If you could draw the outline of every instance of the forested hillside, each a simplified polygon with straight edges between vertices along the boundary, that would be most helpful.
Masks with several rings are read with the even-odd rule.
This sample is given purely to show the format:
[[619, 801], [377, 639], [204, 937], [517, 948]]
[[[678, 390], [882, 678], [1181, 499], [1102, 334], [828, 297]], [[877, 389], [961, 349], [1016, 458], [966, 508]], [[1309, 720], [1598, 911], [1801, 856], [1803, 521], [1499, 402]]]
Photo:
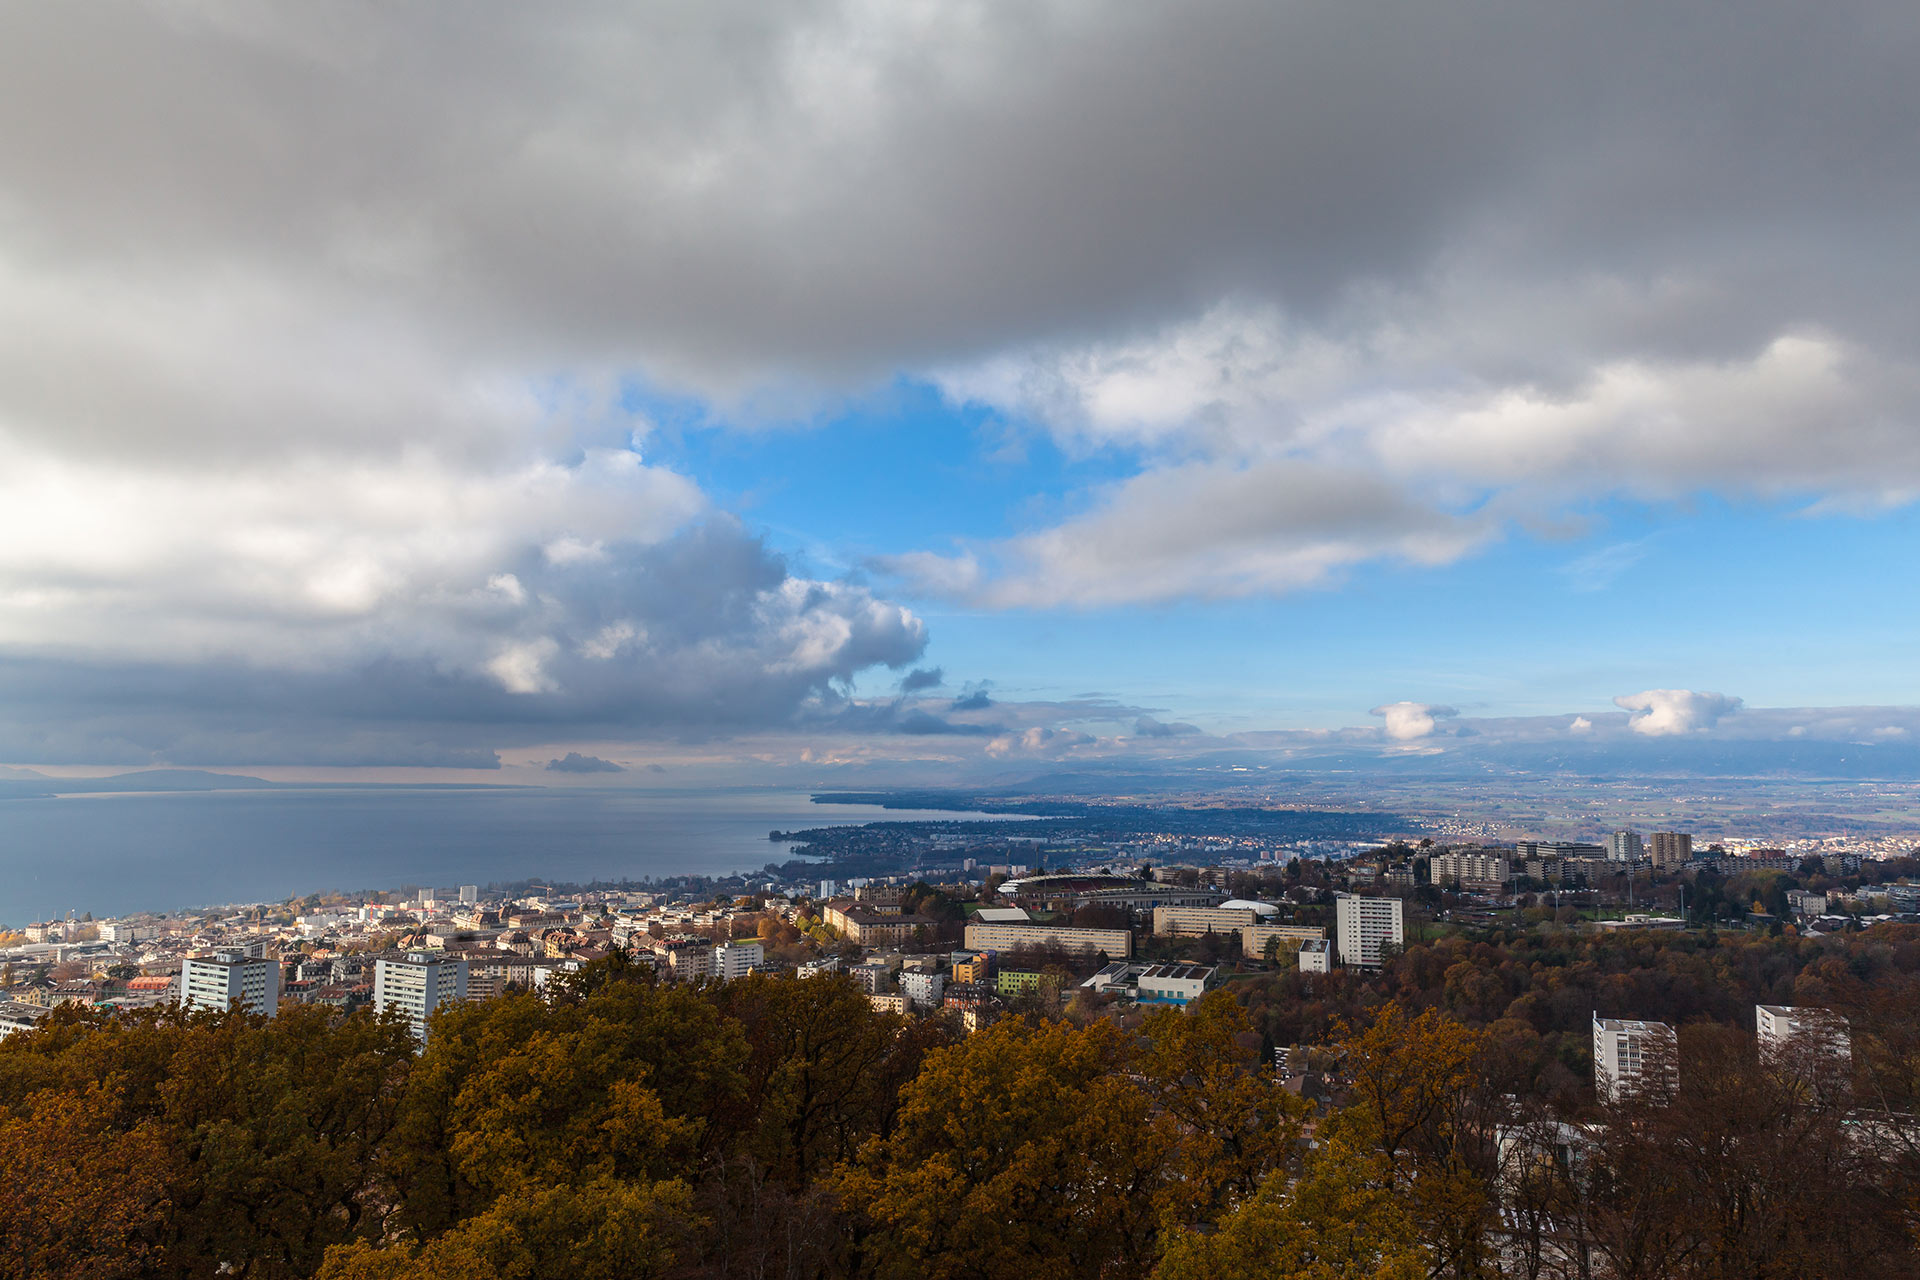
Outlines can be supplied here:
[[[292, 1006], [277, 1016], [59, 1013], [0, 1045], [0, 1275], [434, 1280], [544, 1277], [1207, 1278], [1576, 1275], [1654, 1277], [1898, 1277], [1919, 1274], [1920, 1152], [1901, 1116], [1920, 1096], [1920, 989], [1913, 941], [1875, 934], [1843, 942], [1545, 943], [1529, 938], [1412, 947], [1372, 984], [1290, 978], [1208, 997], [1185, 1012], [1009, 1018], [967, 1037], [950, 1020], [878, 1014], [849, 980], [758, 976], [725, 985], [667, 985], [617, 959], [596, 964], [550, 1001], [526, 994], [442, 1011], [419, 1057], [399, 1022]], [[1597, 1000], [1601, 1011], [1681, 1022], [1678, 1093], [1599, 1107], [1572, 1046]], [[1817, 1077], [1759, 1060], [1740, 1005], [1754, 996], [1823, 999], [1850, 1018], [1857, 1069]], [[1332, 1097], [1318, 1105], [1276, 1082], [1266, 1043], [1311, 1038]]]

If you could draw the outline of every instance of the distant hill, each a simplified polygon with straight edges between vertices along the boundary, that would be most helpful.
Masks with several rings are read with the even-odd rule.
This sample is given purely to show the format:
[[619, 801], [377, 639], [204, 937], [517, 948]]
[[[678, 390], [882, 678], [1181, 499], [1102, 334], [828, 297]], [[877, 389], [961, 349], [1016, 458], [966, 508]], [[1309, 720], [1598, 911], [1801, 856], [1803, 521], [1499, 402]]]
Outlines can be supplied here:
[[58, 778], [28, 770], [0, 769], [0, 795], [15, 797], [33, 795], [175, 791], [201, 791], [270, 788], [282, 785], [255, 777], [193, 769], [154, 769], [93, 778]]
[[154, 769], [90, 779], [57, 779], [58, 789], [64, 792], [183, 791], [272, 788], [284, 785], [255, 777], [192, 769]]

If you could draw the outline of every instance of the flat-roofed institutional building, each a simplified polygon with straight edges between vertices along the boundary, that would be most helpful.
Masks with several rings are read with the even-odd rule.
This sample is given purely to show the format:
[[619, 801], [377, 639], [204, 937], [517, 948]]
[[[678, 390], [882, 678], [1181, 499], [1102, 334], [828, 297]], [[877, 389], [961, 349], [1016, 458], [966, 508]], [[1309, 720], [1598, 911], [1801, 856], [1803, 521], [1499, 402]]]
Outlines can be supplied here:
[[1248, 957], [1263, 957], [1270, 941], [1278, 938], [1281, 952], [1298, 951], [1305, 943], [1325, 939], [1325, 927], [1288, 924], [1252, 924], [1241, 929], [1242, 953]]
[[1159, 906], [1152, 910], [1152, 931], [1157, 936], [1196, 937], [1211, 933], [1222, 934], [1233, 933], [1260, 920], [1262, 913], [1252, 907], [1204, 906]]
[[1103, 953], [1111, 959], [1130, 958], [1132, 937], [1130, 930], [1071, 927], [1028, 923], [970, 923], [965, 928], [964, 945], [970, 951], [1004, 952], [1024, 948], [1045, 948], [1057, 945], [1070, 954], [1092, 956]]

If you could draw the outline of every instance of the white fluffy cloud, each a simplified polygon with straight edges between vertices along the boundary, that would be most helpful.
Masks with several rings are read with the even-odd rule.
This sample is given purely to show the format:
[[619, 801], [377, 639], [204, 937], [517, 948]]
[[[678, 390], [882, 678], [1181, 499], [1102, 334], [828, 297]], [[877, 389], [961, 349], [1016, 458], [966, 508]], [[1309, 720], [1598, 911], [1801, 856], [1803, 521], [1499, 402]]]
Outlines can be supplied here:
[[1390, 739], [1397, 741], [1414, 741], [1430, 736], [1436, 730], [1438, 720], [1456, 717], [1459, 713], [1456, 708], [1408, 701], [1403, 701], [1372, 708], [1369, 714], [1384, 719], [1383, 730]]
[[1449, 516], [1421, 506], [1366, 471], [1276, 460], [1257, 464], [1197, 463], [1151, 470], [1104, 492], [1088, 514], [988, 550], [986, 562], [973, 553], [950, 556], [921, 553], [882, 560], [879, 565], [930, 592], [961, 596], [995, 607], [1106, 606], [1186, 596], [1231, 596], [1292, 590], [1324, 583], [1347, 567], [1376, 558], [1431, 565], [1453, 559], [1489, 535], [1485, 519]]
[[[1472, 313], [1480, 298], [1437, 298], [1416, 290], [1368, 297], [1341, 333], [1288, 324], [1273, 307], [1228, 306], [1143, 336], [1006, 357], [943, 375], [949, 396], [1041, 425], [1070, 450], [1115, 449], [1140, 455], [1143, 471], [1087, 516], [971, 553], [975, 575], [954, 575], [951, 562], [918, 565], [921, 586], [991, 603], [1101, 601], [1104, 567], [1068, 553], [1081, 540], [1102, 548], [1109, 525], [1139, 522], [1134, 508], [1151, 504], [1151, 528], [1192, 532], [1160, 540], [1162, 569], [1129, 582], [1134, 599], [1280, 592], [1321, 581], [1329, 566], [1385, 558], [1444, 564], [1488, 542], [1506, 518], [1550, 515], [1566, 502], [1622, 495], [1658, 500], [1698, 491], [1888, 507], [1920, 495], [1920, 373], [1908, 359], [1827, 333], [1787, 328], [1743, 350], [1711, 355], [1595, 348], [1586, 368], [1546, 369], [1536, 327], [1491, 333]], [[1237, 496], [1265, 489], [1265, 519], [1233, 521]], [[1376, 537], [1353, 539], [1344, 526], [1370, 510], [1384, 516]], [[1657, 298], [1639, 300], [1651, 323]]]
[[1075, 730], [1036, 726], [1018, 733], [999, 736], [990, 739], [986, 747], [987, 755], [994, 758], [1015, 757], [1031, 757], [1044, 758], [1061, 756], [1080, 748], [1094, 745], [1097, 741], [1095, 737]]
[[1629, 723], [1632, 732], [1653, 737], [1682, 735], [1713, 728], [1722, 717], [1733, 714], [1742, 706], [1742, 699], [1716, 693], [1669, 689], [1659, 689], [1615, 697], [1614, 704], [1632, 714]]
[[[1874, 507], [1920, 494], [1915, 132], [1920, 130], [1911, 4], [1842, 0], [1810, 31], [1799, 5], [1688, 0], [1554, 8], [1507, 0], [1467, 9], [1352, 0], [1114, 8], [1064, 0], [935, 5], [719, 0], [674, 12], [600, 0], [353, 7], [107, 2], [23, 7], [0, 46], [0, 504], [0, 659], [332, 674], [387, 664], [502, 696], [523, 715], [595, 688], [619, 706], [709, 706], [715, 724], [815, 696], [863, 663], [907, 661], [925, 640], [918, 618], [860, 588], [796, 578], [741, 536], [674, 541], [714, 514], [695, 484], [633, 454], [635, 389], [692, 395], [737, 421], [911, 376], [1103, 458], [1121, 478], [1011, 539], [893, 560], [921, 588], [998, 607], [1120, 604], [1313, 588], [1369, 562], [1446, 563], [1533, 517], [1600, 495], [1716, 492]], [[651, 573], [697, 551], [679, 603], [648, 592]]]

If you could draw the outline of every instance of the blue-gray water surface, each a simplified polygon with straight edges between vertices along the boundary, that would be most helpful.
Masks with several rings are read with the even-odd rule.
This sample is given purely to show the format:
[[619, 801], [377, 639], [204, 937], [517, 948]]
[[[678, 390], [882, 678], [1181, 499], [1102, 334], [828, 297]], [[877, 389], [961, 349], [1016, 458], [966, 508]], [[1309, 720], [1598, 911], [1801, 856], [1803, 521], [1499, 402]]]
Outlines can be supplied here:
[[10, 925], [88, 911], [99, 917], [221, 903], [275, 901], [312, 892], [454, 886], [529, 879], [562, 882], [740, 872], [790, 860], [793, 845], [768, 841], [769, 831], [887, 820], [948, 820], [985, 815], [811, 803], [807, 794], [740, 789], [691, 791], [544, 788], [523, 790], [299, 789], [71, 796], [0, 801], [0, 924]]

